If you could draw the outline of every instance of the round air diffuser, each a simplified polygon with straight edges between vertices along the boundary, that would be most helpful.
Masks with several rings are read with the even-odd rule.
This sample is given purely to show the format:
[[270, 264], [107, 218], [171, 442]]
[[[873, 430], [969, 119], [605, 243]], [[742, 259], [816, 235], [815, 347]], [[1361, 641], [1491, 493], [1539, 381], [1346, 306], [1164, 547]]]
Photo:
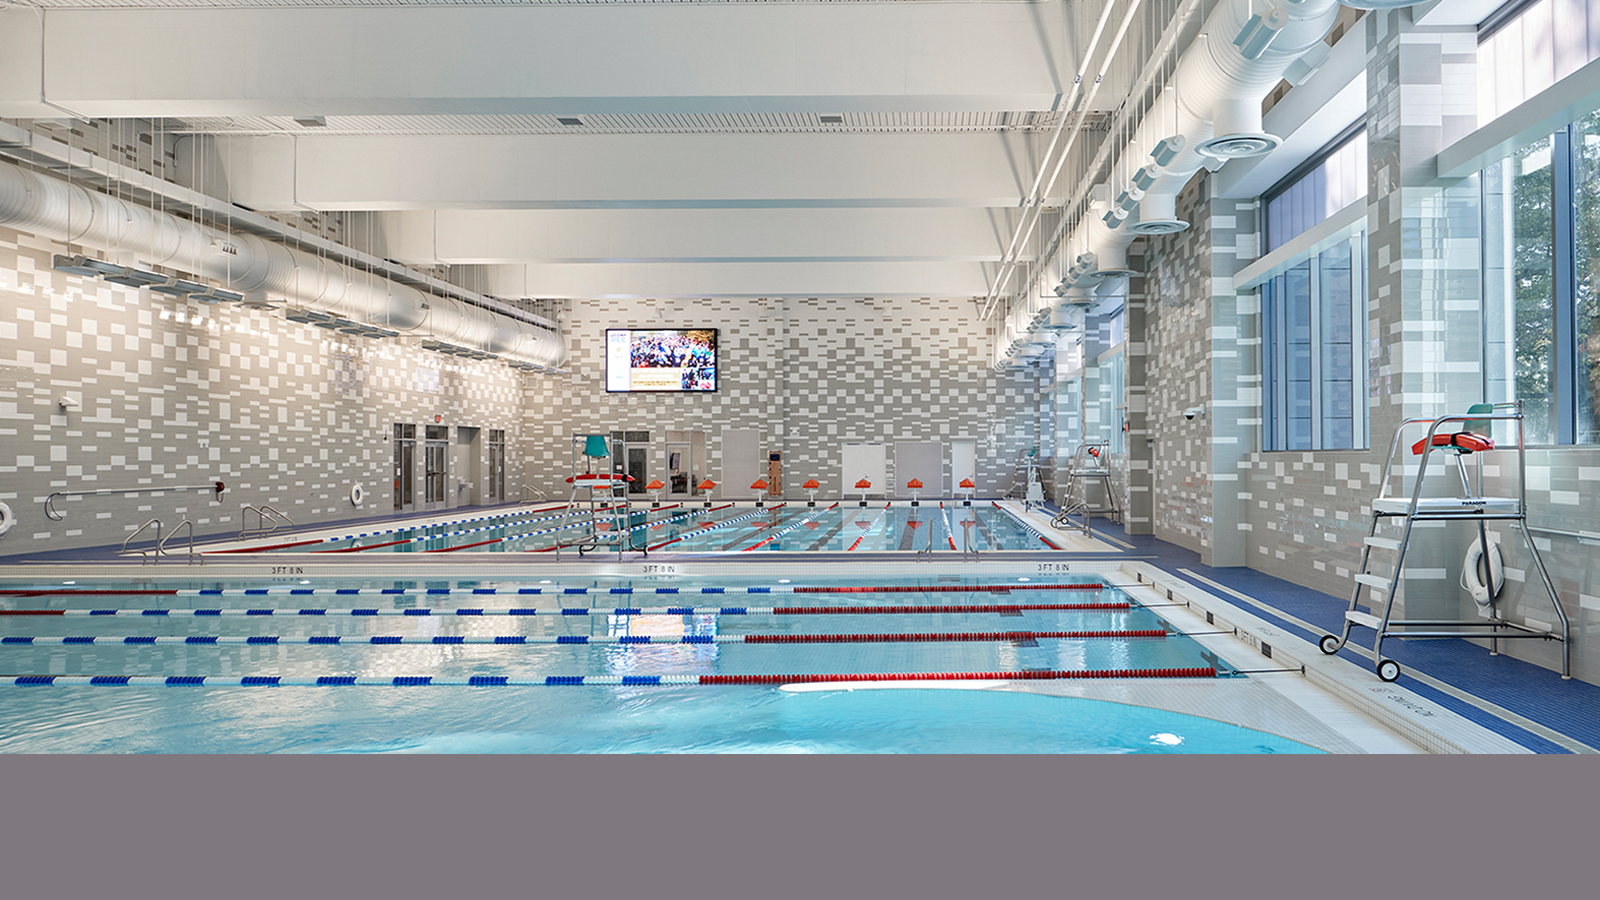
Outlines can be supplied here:
[[1189, 223], [1179, 219], [1142, 220], [1132, 225], [1128, 229], [1131, 233], [1143, 235], [1160, 235], [1171, 234], [1183, 231], [1189, 227]]
[[1146, 194], [1139, 207], [1139, 220], [1127, 226], [1129, 232], [1142, 235], [1159, 235], [1170, 234], [1182, 231], [1189, 227], [1188, 223], [1176, 217], [1174, 195], [1167, 193], [1150, 192]]
[[1281, 144], [1281, 138], [1262, 132], [1260, 101], [1242, 97], [1219, 98], [1213, 105], [1214, 129], [1215, 136], [1198, 144], [1195, 150], [1204, 155], [1221, 159], [1247, 158], [1266, 154]]
[[1104, 269], [1098, 270], [1096, 274], [1105, 279], [1118, 278], [1125, 278], [1134, 276], [1140, 273], [1130, 268], [1122, 267], [1124, 268]]
[[1198, 152], [1215, 158], [1226, 159], [1247, 158], [1263, 155], [1275, 149], [1282, 143], [1281, 139], [1273, 135], [1259, 132], [1255, 133], [1232, 133], [1218, 136], [1202, 143], [1196, 148]]

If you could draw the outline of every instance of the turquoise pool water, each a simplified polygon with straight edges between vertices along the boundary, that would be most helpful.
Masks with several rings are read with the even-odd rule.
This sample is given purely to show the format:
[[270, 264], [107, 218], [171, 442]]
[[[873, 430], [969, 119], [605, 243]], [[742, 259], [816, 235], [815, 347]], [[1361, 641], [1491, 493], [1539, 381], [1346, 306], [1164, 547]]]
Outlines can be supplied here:
[[287, 533], [271, 541], [278, 552], [359, 554], [445, 552], [548, 552], [559, 542], [569, 547], [601, 537], [602, 549], [615, 550], [615, 531], [626, 530], [630, 550], [649, 548], [674, 552], [809, 551], [854, 551], [858, 552], [1045, 549], [1037, 536], [1004, 511], [989, 505], [942, 508], [937, 504], [919, 507], [808, 506], [793, 503], [768, 508], [667, 506], [659, 509], [640, 507], [623, 516], [543, 508], [468, 518], [440, 524], [394, 528], [315, 540]]
[[[243, 583], [173, 582], [180, 595], [8, 595], [0, 605], [13, 610], [79, 609], [81, 616], [0, 616], [0, 672], [8, 675], [205, 677], [511, 679], [999, 672], [1153, 669], [1211, 666], [1218, 662], [1192, 639], [1169, 633], [1150, 609], [1021, 608], [1127, 601], [1115, 590], [1024, 590], [990, 577], [981, 585], [896, 579], [897, 586], [929, 589], [886, 593], [832, 592], [861, 580], [775, 585], [748, 579], [732, 588], [767, 587], [776, 593], [703, 594], [695, 579], [605, 579], [532, 585], [502, 582], [493, 589], [542, 593], [474, 594], [485, 582], [322, 580], [304, 587], [252, 587]], [[1293, 742], [1215, 722], [1116, 704], [995, 691], [914, 689], [788, 692], [775, 685], [363, 686], [311, 687], [0, 686], [0, 752], [1297, 752]], [[226, 609], [231, 615], [193, 615], [195, 610]], [[367, 592], [287, 594], [287, 590]], [[495, 615], [513, 608], [539, 614]]]

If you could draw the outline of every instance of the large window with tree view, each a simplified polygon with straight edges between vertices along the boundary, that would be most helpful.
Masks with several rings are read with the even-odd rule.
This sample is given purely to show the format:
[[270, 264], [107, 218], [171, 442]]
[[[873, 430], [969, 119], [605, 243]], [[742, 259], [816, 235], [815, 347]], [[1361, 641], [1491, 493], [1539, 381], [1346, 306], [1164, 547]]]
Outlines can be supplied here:
[[[1485, 169], [1480, 180], [1484, 194], [1484, 394], [1495, 401], [1521, 400], [1527, 417], [1525, 424], [1530, 442], [1547, 445], [1600, 443], [1600, 207], [1600, 112], [1582, 118]], [[1480, 122], [1494, 120], [1600, 57], [1600, 4], [1587, 0], [1523, 0], [1507, 4], [1481, 27], [1478, 59]]]
[[1485, 393], [1493, 400], [1522, 400], [1529, 442], [1540, 444], [1600, 443], [1600, 261], [1600, 116], [1597, 112], [1485, 169], [1483, 174], [1484, 206]]

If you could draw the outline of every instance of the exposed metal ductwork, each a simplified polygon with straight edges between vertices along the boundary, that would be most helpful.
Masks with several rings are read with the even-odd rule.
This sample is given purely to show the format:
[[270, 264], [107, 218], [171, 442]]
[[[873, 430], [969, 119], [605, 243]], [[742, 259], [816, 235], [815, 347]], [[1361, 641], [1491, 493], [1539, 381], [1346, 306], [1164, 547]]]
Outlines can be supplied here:
[[[1166, 88], [1154, 101], [1117, 159], [1141, 164], [1125, 183], [1099, 186], [1083, 218], [1057, 249], [1065, 275], [1056, 290], [1058, 308], [1082, 297], [1079, 288], [1101, 289], [1106, 281], [1131, 275], [1125, 258], [1129, 245], [1140, 236], [1172, 234], [1190, 227], [1174, 212], [1177, 193], [1202, 166], [1214, 171], [1230, 159], [1262, 155], [1276, 148], [1282, 140], [1261, 130], [1261, 98], [1282, 79], [1301, 84], [1318, 68], [1329, 50], [1323, 39], [1338, 17], [1339, 0], [1223, 0], [1206, 19], [1199, 36], [1181, 55]], [[1023, 355], [1020, 350], [1038, 340], [1029, 323], [1068, 321], [1050, 309], [1039, 310], [1036, 299], [1017, 303], [1021, 315], [1007, 316], [1007, 335], [996, 347], [996, 367], [1017, 364]], [[1357, 0], [1343, 5], [1371, 9], [1414, 5], [1414, 1]]]
[[456, 299], [426, 293], [253, 234], [232, 234], [100, 193], [8, 163], [0, 162], [0, 224], [150, 264], [176, 269], [216, 281], [247, 296], [279, 295], [297, 304], [357, 322], [425, 335], [452, 345], [486, 351], [517, 364], [555, 370], [566, 365], [568, 353], [563, 335]]

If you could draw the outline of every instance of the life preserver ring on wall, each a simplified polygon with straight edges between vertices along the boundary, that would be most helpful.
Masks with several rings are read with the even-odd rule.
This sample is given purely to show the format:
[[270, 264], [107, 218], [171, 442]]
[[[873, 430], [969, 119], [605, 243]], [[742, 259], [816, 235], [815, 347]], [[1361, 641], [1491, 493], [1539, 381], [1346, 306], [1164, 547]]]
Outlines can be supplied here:
[[12, 509], [4, 502], [0, 502], [0, 537], [8, 532], [16, 522], [16, 516]]
[[362, 505], [365, 495], [364, 488], [360, 485], [356, 485], [351, 488], [349, 496], [352, 503], [356, 506]]
[[1498, 543], [1492, 540], [1488, 544], [1488, 582], [1484, 582], [1483, 567], [1484, 550], [1482, 542], [1474, 540], [1470, 544], [1464, 559], [1461, 580], [1462, 587], [1468, 590], [1479, 606], [1487, 606], [1503, 589], [1505, 579], [1502, 559]]

